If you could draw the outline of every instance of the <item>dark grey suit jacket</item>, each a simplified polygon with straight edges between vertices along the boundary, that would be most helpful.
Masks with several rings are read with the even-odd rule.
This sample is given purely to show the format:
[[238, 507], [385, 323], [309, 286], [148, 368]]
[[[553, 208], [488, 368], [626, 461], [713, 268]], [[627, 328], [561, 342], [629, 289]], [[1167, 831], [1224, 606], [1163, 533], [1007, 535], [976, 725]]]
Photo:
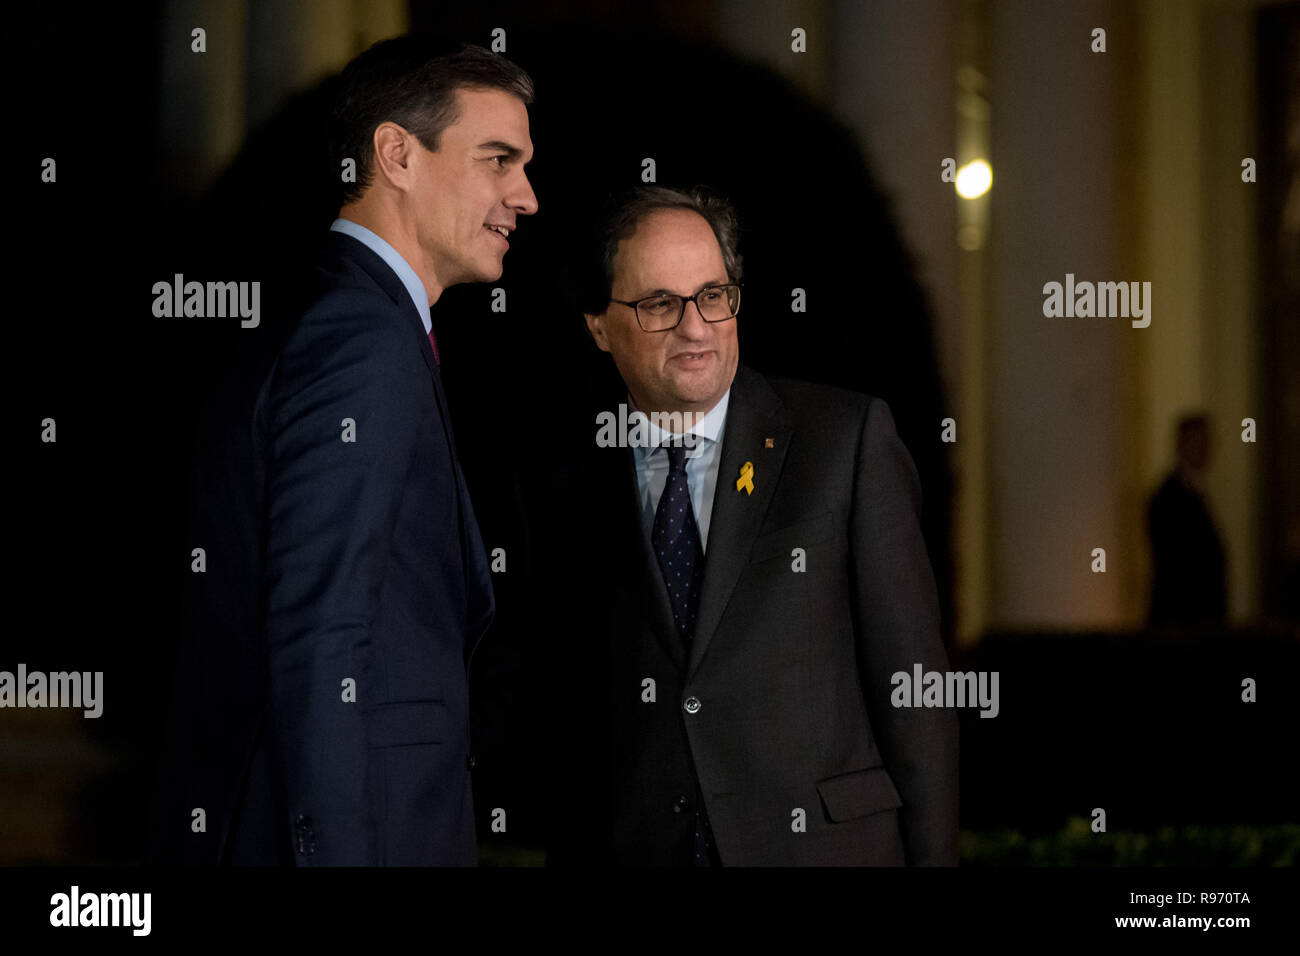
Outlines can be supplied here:
[[[723, 865], [954, 865], [957, 861], [957, 718], [952, 710], [893, 708], [891, 674], [946, 669], [935, 583], [920, 529], [919, 478], [883, 400], [801, 381], [772, 381], [741, 365], [733, 384], [711, 521], [696, 636], [688, 656], [673, 627], [667, 594], [643, 524], [630, 449], [598, 449], [586, 460], [585, 473], [569, 480], [579, 506], [595, 520], [558, 565], [583, 569], [582, 601], [567, 600], [566, 673], [604, 706], [585, 720], [561, 706], [556, 732], [580, 740], [586, 773], [579, 801], [564, 797], [553, 806], [552, 862], [676, 865], [691, 859], [696, 773]], [[754, 465], [753, 494], [736, 490], [736, 481], [746, 461]], [[574, 594], [573, 579], [562, 572], [551, 587], [558, 601]], [[796, 547], [803, 550], [807, 570], [794, 571]]]

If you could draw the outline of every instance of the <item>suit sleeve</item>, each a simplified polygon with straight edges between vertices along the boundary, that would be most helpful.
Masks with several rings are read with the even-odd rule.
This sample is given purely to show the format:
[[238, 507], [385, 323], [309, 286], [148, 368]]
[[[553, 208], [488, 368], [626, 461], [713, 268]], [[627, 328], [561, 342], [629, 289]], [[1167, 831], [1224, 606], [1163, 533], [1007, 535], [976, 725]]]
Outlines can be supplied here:
[[950, 708], [896, 708], [891, 705], [892, 675], [900, 670], [911, 676], [916, 663], [925, 671], [947, 671], [948, 661], [940, 636], [937, 590], [920, 525], [921, 488], [913, 460], [897, 435], [890, 410], [884, 401], [874, 397], [868, 405], [857, 455], [851, 524], [856, 635], [867, 708], [886, 767], [901, 797], [900, 822], [908, 865], [955, 865], [958, 860], [957, 747], [958, 721]]
[[[366, 292], [332, 294], [307, 313], [282, 352], [268, 398], [266, 627], [272, 728], [284, 784], [295, 859], [299, 865], [372, 865], [378, 863], [378, 810], [367, 788], [369, 753], [366, 722], [376, 667], [370, 629], [388, 562], [401, 496], [415, 450], [417, 395], [414, 391], [428, 374], [392, 303]], [[350, 698], [344, 691], [348, 680], [355, 689]]]

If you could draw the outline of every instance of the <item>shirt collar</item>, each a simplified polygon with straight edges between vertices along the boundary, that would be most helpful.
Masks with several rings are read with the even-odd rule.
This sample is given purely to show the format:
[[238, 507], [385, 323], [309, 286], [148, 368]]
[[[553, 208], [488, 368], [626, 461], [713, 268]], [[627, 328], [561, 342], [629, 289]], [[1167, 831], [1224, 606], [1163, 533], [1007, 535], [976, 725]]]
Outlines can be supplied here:
[[[693, 434], [699, 438], [714, 442], [718, 441], [725, 422], [730, 393], [730, 387], [717, 404], [691, 427], [684, 430], [686, 434]], [[677, 437], [674, 433], [659, 428], [649, 416], [637, 409], [635, 403], [629, 393], [628, 400], [631, 414], [641, 415], [646, 418], [645, 426], [648, 442], [644, 452], [653, 452], [656, 448]]]
[[338, 218], [330, 225], [330, 230], [342, 233], [360, 241], [378, 255], [392, 269], [408, 292], [422, 321], [426, 334], [430, 333], [432, 326], [427, 291], [413, 268], [397, 250], [373, 231], [345, 218]]

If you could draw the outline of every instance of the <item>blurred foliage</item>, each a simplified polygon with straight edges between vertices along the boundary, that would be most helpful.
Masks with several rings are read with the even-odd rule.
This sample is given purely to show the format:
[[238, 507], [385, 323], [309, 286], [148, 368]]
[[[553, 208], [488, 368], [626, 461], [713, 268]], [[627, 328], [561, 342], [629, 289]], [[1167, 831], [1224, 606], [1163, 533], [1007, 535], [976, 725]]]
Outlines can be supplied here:
[[504, 844], [480, 843], [478, 847], [479, 867], [541, 867], [545, 865], [545, 850], [539, 847], [523, 846]]
[[1163, 827], [1153, 833], [1126, 831], [1093, 833], [1088, 818], [1072, 817], [1061, 832], [1031, 839], [1014, 830], [980, 832], [964, 831], [960, 834], [961, 865], [970, 866], [1295, 866], [1300, 859], [1300, 824], [1254, 825]]
[[[1030, 838], [1016, 830], [962, 831], [960, 835], [961, 866], [989, 866], [1294, 866], [1300, 863], [1300, 824], [1164, 827], [1154, 832], [1118, 831], [1093, 834], [1088, 818], [1072, 817], [1058, 833]], [[486, 843], [479, 846], [479, 865], [491, 867], [544, 867], [545, 851], [538, 847]]]

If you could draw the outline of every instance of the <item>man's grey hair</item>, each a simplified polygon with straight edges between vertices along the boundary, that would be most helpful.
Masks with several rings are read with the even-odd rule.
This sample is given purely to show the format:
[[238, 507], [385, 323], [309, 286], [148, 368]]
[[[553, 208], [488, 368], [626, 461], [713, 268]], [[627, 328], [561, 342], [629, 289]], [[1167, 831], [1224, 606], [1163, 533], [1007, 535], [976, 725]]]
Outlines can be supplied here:
[[696, 213], [708, 222], [719, 245], [727, 275], [733, 282], [740, 282], [743, 276], [741, 255], [738, 250], [739, 236], [739, 221], [735, 209], [729, 201], [701, 186], [685, 189], [656, 185], [644, 185], [633, 188], [610, 203], [604, 216], [595, 253], [600, 261], [587, 271], [588, 278], [580, 294], [582, 312], [590, 314], [602, 313], [611, 301], [614, 276], [614, 262], [619, 242], [631, 236], [642, 218], [655, 211], [663, 209], [685, 209]]

